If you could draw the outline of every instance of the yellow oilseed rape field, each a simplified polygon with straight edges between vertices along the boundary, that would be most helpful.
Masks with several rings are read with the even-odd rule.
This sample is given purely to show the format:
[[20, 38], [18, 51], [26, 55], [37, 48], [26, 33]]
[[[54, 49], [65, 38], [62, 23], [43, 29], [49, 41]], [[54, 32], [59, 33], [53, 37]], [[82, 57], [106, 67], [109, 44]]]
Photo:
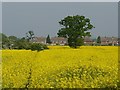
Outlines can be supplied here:
[[115, 88], [117, 87], [118, 79], [118, 47], [116, 46], [83, 46], [78, 49], [74, 49], [70, 48], [67, 46], [49, 46], [48, 50], [39, 51], [41, 52], [26, 50], [3, 50], [2, 53], [2, 88]]

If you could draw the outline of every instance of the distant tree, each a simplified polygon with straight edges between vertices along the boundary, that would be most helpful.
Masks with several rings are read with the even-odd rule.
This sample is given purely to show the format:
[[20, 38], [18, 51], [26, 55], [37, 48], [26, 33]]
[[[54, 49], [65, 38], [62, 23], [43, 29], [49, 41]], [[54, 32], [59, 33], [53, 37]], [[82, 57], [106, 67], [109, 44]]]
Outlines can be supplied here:
[[68, 44], [70, 47], [77, 48], [79, 46], [83, 45], [84, 43], [84, 37], [87, 36], [92, 36], [89, 34], [91, 33], [87, 31], [90, 30], [95, 27], [91, 24], [91, 23], [89, 18], [85, 18], [85, 16], [81, 16], [77, 15], [75, 16], [68, 16], [64, 18], [64, 19], [59, 22], [59, 23], [62, 27], [57, 34], [58, 34], [59, 37], [64, 37], [68, 39]]
[[5, 34], [1, 33], [0, 35], [2, 36], [0, 36], [2, 39], [2, 48], [4, 49], [9, 48], [10, 44], [9, 40], [7, 36]]
[[8, 38], [10, 39], [8, 40], [15, 41], [18, 39], [16, 36], [9, 36]]
[[101, 37], [99, 36], [98, 35], [97, 40], [98, 45], [102, 44], [101, 43]]
[[0, 42], [2, 42], [2, 33], [0, 33]]
[[29, 42], [33, 40], [34, 38], [34, 32], [32, 31], [28, 31], [26, 34], [26, 38]]
[[10, 47], [9, 45], [10, 49], [13, 49], [17, 46], [15, 45], [18, 39], [16, 36], [10, 36], [8, 37], [9, 41], [9, 43]]
[[46, 43], [51, 44], [51, 40], [49, 34], [46, 39]]
[[30, 49], [30, 47], [31, 43], [23, 37], [23, 38], [17, 40], [15, 44], [16, 48], [15, 46], [15, 49], [28, 49], [26, 50]]
[[24, 37], [20, 38], [18, 38], [15, 36], [6, 36], [5, 34], [1, 33], [0, 34], [0, 49], [3, 49], [1, 48], [6, 49], [20, 49], [31, 50], [35, 50], [40, 51], [45, 49], [49, 49], [48, 48], [46, 45], [35, 43], [29, 42], [34, 38], [33, 35], [34, 35], [33, 32], [29, 32], [28, 37], [29, 38]]
[[2, 49], [2, 33], [0, 33], [0, 49]]

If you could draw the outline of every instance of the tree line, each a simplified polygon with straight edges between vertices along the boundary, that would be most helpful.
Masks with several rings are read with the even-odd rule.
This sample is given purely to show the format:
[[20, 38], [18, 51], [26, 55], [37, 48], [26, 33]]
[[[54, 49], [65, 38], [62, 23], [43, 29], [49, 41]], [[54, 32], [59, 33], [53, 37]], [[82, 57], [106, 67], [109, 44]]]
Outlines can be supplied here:
[[49, 49], [48, 48], [46, 45], [38, 43], [33, 43], [32, 40], [34, 39], [34, 35], [33, 31], [29, 31], [26, 33], [26, 37], [19, 38], [15, 36], [8, 36], [2, 33], [0, 33], [1, 42], [0, 46], [1, 44], [1, 49], [17, 49], [19, 50], [22, 49], [35, 51], [34, 50], [40, 51], [45, 49]]

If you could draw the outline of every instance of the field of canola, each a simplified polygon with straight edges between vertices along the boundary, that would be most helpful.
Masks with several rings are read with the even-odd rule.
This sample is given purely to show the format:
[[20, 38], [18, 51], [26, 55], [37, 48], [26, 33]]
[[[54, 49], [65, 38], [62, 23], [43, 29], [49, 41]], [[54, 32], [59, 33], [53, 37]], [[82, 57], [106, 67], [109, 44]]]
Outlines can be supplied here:
[[112, 47], [106, 46], [108, 47], [102, 46], [83, 46], [78, 49], [72, 49], [66, 46], [49, 46], [50, 49], [38, 52], [37, 51], [21, 50], [3, 50], [2, 53], [2, 87], [5, 88], [96, 88], [117, 87], [118, 77], [117, 73], [118, 69], [118, 47], [110, 46]]

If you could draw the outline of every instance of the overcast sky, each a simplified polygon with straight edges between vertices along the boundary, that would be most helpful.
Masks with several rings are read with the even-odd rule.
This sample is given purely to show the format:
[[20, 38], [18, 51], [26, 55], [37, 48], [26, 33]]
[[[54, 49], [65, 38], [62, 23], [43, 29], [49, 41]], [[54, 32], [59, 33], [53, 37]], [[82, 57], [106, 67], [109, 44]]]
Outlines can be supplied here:
[[50, 36], [54, 36], [58, 35], [56, 34], [60, 28], [60, 26], [58, 22], [65, 17], [69, 15], [83, 15], [89, 18], [90, 18], [91, 22], [95, 27], [95, 29], [91, 30], [92, 36], [95, 37], [99, 35], [102, 36], [118, 36], [118, 3], [116, 2], [100, 2], [84, 2], [86, 3], [81, 2], [77, 2], [75, 3], [71, 2], [64, 3], [66, 2], [61, 3], [49, 2], [51, 3], [33, 2], [21, 2], [15, 3], [5, 2], [3, 3], [2, 4], [2, 20], [3, 18], [2, 25], [2, 32], [8, 35], [14, 35], [20, 37], [26, 36], [25, 35], [25, 33], [30, 30], [33, 30], [36, 36], [46, 36], [49, 34]]
[[120, 0], [0, 0], [0, 1], [5, 2], [118, 2]]
[[2, 3], [0, 1], [0, 32], [2, 32]]

